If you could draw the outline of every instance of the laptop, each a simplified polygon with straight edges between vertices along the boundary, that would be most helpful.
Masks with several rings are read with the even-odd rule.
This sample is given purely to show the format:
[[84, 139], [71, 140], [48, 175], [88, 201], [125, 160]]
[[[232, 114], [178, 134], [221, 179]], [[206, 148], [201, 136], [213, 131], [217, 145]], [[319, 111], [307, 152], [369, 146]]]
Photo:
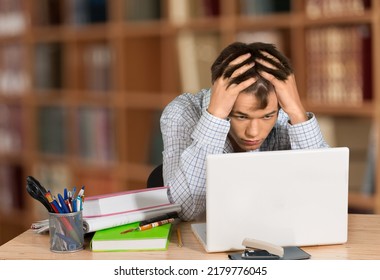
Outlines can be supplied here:
[[206, 163], [207, 172], [206, 189], [206, 223], [192, 223], [192, 230], [207, 252], [215, 252], [239, 250], [244, 249], [242, 242], [244, 238], [251, 238], [271, 243], [280, 246], [306, 246], [336, 244], [342, 244], [347, 241], [349, 158], [349, 149], [345, 147], [332, 148], [260, 152], [235, 153], [227, 154], [208, 155]]

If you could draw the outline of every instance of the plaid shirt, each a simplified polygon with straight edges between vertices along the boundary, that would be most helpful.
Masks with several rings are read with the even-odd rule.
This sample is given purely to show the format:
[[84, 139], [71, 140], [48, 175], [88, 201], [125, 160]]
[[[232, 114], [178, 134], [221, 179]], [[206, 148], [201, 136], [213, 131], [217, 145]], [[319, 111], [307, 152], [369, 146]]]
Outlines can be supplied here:
[[[205, 187], [206, 179], [206, 155], [210, 154], [233, 153], [233, 148], [227, 136], [230, 129], [230, 122], [213, 116], [206, 111], [209, 105], [211, 92], [205, 89], [196, 94], [185, 93], [177, 97], [165, 108], [160, 121], [164, 145], [163, 158], [163, 172], [164, 184], [170, 187], [169, 197], [172, 202], [179, 203], [182, 207], [180, 217], [184, 220], [192, 220], [205, 211], [206, 203], [206, 191]], [[264, 151], [298, 149], [306, 149], [328, 147], [322, 135], [316, 119], [312, 113], [308, 113], [309, 120], [295, 125], [290, 125], [288, 115], [280, 109], [276, 124], [262, 145], [257, 151]]]

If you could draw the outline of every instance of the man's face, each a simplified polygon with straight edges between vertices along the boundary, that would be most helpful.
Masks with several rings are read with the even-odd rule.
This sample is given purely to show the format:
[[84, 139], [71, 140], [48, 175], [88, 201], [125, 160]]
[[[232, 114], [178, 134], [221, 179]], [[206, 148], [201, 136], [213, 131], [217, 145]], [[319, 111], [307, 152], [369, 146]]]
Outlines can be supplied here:
[[231, 126], [229, 136], [233, 139], [235, 151], [246, 151], [258, 149], [264, 141], [274, 126], [277, 120], [279, 107], [278, 106], [278, 101], [275, 93], [271, 92], [268, 96], [268, 104], [266, 108], [262, 109], [258, 109], [259, 102], [258, 101], [254, 94], [248, 93], [240, 93], [235, 103], [230, 115], [230, 120]]

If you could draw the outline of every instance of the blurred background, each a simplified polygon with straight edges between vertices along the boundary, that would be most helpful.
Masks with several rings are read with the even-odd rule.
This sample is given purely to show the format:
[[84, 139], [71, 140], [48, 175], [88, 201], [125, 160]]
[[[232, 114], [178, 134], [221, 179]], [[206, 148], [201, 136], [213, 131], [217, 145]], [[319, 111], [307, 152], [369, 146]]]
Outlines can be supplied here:
[[380, 2], [371, 0], [148, 0], [0, 0], [0, 245], [30, 227], [31, 222], [48, 217], [46, 210], [28, 195], [25, 189], [27, 175], [33, 175], [48, 189], [59, 192], [65, 188], [86, 186], [86, 196], [143, 188], [152, 169], [162, 161], [162, 142], [159, 126], [159, 118], [164, 107], [176, 96], [184, 92], [196, 93], [202, 88], [210, 88], [210, 66], [221, 50], [230, 43], [237, 41], [249, 42], [258, 41], [273, 43], [290, 58], [295, 69], [298, 87], [305, 107], [316, 114], [328, 143], [332, 146], [346, 146], [350, 148], [350, 181], [349, 210], [353, 213], [380, 213], [380, 198], [376, 189], [380, 187], [376, 182], [376, 148], [378, 140], [376, 126], [380, 118], [380, 82], [374, 78], [380, 74], [380, 58], [376, 50], [380, 49]]

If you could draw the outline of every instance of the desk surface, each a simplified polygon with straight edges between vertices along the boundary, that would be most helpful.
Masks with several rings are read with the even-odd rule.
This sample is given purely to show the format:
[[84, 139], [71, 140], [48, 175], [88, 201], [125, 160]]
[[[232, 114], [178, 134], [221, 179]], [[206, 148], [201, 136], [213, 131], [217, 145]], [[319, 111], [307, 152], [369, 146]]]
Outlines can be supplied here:
[[[87, 243], [84, 250], [74, 253], [54, 253], [49, 250], [49, 235], [34, 234], [30, 229], [0, 247], [0, 259], [98, 259], [102, 260], [113, 259], [132, 259], [136, 260], [151, 259], [155, 260], [164, 259], [172, 259], [189, 260], [193, 259], [224, 260], [228, 259], [228, 253], [206, 253], [201, 245], [193, 234], [190, 228], [190, 223], [182, 223], [181, 227], [183, 243], [183, 247], [178, 247], [176, 234], [173, 234], [167, 251], [126, 252], [91, 252]], [[303, 247], [303, 249], [311, 255], [313, 259], [375, 259], [380, 260], [380, 215], [356, 215], [349, 215], [348, 241], [346, 244], [338, 245]]]

